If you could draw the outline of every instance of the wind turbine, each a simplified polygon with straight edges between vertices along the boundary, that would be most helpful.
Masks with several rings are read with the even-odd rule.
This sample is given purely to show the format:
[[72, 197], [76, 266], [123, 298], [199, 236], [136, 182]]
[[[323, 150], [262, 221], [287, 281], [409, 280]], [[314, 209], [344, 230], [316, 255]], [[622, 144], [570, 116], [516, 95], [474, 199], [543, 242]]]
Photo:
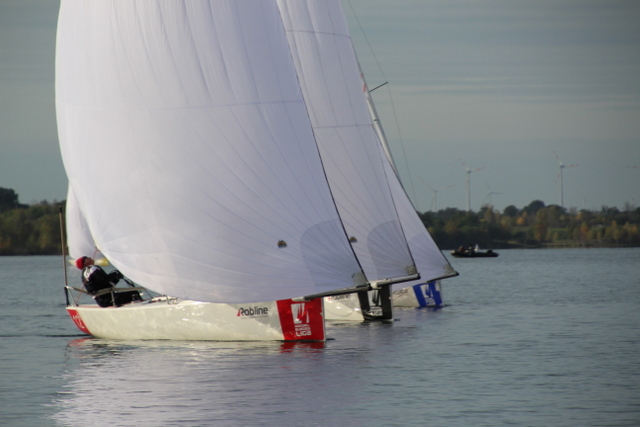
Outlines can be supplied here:
[[477, 168], [472, 170], [469, 168], [467, 166], [460, 158], [459, 160], [462, 165], [466, 170], [467, 174], [467, 178], [466, 182], [467, 186], [467, 209], [470, 213], [471, 210], [470, 205], [471, 205], [470, 186], [470, 176], [472, 172], [475, 172], [484, 169], [484, 167]]
[[563, 163], [554, 151], [554, 155], [558, 161], [559, 163], [559, 173], [558, 175], [560, 179], [560, 207], [564, 208], [563, 203], [563, 169], [566, 167], [574, 167], [578, 166], [578, 164], [566, 165]]
[[431, 204], [431, 208], [432, 212], [436, 212], [437, 210], [437, 194], [440, 190], [441, 191], [451, 188], [456, 186], [455, 185], [451, 185], [437, 189], [435, 189], [431, 186], [425, 182], [426, 185], [430, 188], [433, 193], [432, 203]]
[[489, 199], [489, 205], [493, 206], [492, 201], [492, 195], [499, 195], [503, 193], [492, 191], [487, 182], [485, 180], [485, 184], [487, 188], [489, 191], [485, 197], [484, 201], [485, 200]]

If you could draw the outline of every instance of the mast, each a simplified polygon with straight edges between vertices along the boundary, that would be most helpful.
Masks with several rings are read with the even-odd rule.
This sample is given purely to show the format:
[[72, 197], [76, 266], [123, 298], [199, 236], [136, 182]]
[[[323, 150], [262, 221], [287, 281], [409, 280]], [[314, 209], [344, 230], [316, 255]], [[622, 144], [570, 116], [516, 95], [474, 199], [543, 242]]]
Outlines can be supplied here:
[[381, 143], [384, 151], [391, 165], [397, 176], [399, 176], [387, 139], [374, 103], [371, 97], [371, 92], [387, 84], [389, 82], [386, 82], [370, 90], [368, 88], [364, 74], [361, 69], [361, 76], [363, 83], [363, 89], [366, 96], [368, 106], [374, 128], [375, 129]]

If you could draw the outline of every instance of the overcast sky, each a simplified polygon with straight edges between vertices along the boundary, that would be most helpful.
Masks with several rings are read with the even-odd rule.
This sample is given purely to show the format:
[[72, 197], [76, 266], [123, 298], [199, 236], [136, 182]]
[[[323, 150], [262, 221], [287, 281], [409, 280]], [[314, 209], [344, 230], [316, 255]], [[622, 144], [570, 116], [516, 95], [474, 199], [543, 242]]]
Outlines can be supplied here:
[[[564, 168], [564, 207], [599, 209], [604, 205], [624, 209], [626, 202], [640, 207], [640, 2], [612, 0], [490, 1], [458, 0], [343, 0], [356, 48], [370, 87], [389, 82], [373, 94], [405, 186], [420, 211], [431, 210], [437, 193], [437, 209], [448, 207], [467, 209], [466, 165], [471, 172], [471, 210], [476, 210], [489, 201], [499, 210], [511, 204], [521, 209], [535, 199], [549, 204], [560, 203], [559, 158], [567, 165], [579, 165]], [[57, 143], [54, 101], [54, 51], [58, 0], [0, 0], [0, 187], [15, 189], [22, 203], [65, 199], [67, 183]]]

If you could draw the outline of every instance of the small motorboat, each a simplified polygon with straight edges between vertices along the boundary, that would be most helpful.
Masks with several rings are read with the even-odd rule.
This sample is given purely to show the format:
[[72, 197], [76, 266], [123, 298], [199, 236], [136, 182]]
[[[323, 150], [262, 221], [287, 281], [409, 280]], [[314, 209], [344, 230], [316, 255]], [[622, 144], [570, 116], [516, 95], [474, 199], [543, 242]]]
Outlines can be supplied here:
[[471, 246], [467, 248], [461, 246], [457, 249], [451, 251], [451, 253], [454, 257], [463, 258], [472, 258], [479, 257], [477, 258], [488, 257], [497, 257], [499, 254], [490, 249], [485, 251], [479, 249], [478, 245], [474, 246], [476, 247]]

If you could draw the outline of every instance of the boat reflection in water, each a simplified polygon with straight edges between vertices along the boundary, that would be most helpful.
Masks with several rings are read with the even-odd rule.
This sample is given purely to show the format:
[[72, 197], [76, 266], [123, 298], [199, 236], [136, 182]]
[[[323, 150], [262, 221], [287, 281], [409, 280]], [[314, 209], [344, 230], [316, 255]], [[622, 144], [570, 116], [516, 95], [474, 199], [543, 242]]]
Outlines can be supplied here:
[[[365, 419], [385, 407], [377, 425], [390, 425], [405, 415], [406, 408], [423, 400], [428, 368], [414, 362], [424, 355], [427, 344], [421, 329], [439, 319], [445, 311], [405, 309], [396, 310], [397, 322], [327, 322], [327, 342], [281, 342], [269, 341], [239, 342], [159, 340], [153, 341], [121, 341], [91, 338], [68, 340], [65, 367], [61, 383], [52, 400], [54, 425], [62, 426], [155, 426], [189, 426], [342, 425], [347, 418]], [[385, 403], [371, 397], [382, 390], [385, 394]], [[388, 386], [403, 383], [406, 387]]]
[[58, 409], [53, 417], [59, 425], [80, 426], [126, 426], [214, 425], [221, 420], [242, 421], [244, 416], [255, 420], [256, 415], [251, 413], [288, 402], [292, 408], [309, 405], [314, 401], [309, 385], [320, 380], [300, 367], [300, 359], [324, 358], [325, 342], [224, 342], [134, 341], [126, 342], [88, 338], [70, 341], [68, 345], [68, 366], [63, 387], [53, 405]]

